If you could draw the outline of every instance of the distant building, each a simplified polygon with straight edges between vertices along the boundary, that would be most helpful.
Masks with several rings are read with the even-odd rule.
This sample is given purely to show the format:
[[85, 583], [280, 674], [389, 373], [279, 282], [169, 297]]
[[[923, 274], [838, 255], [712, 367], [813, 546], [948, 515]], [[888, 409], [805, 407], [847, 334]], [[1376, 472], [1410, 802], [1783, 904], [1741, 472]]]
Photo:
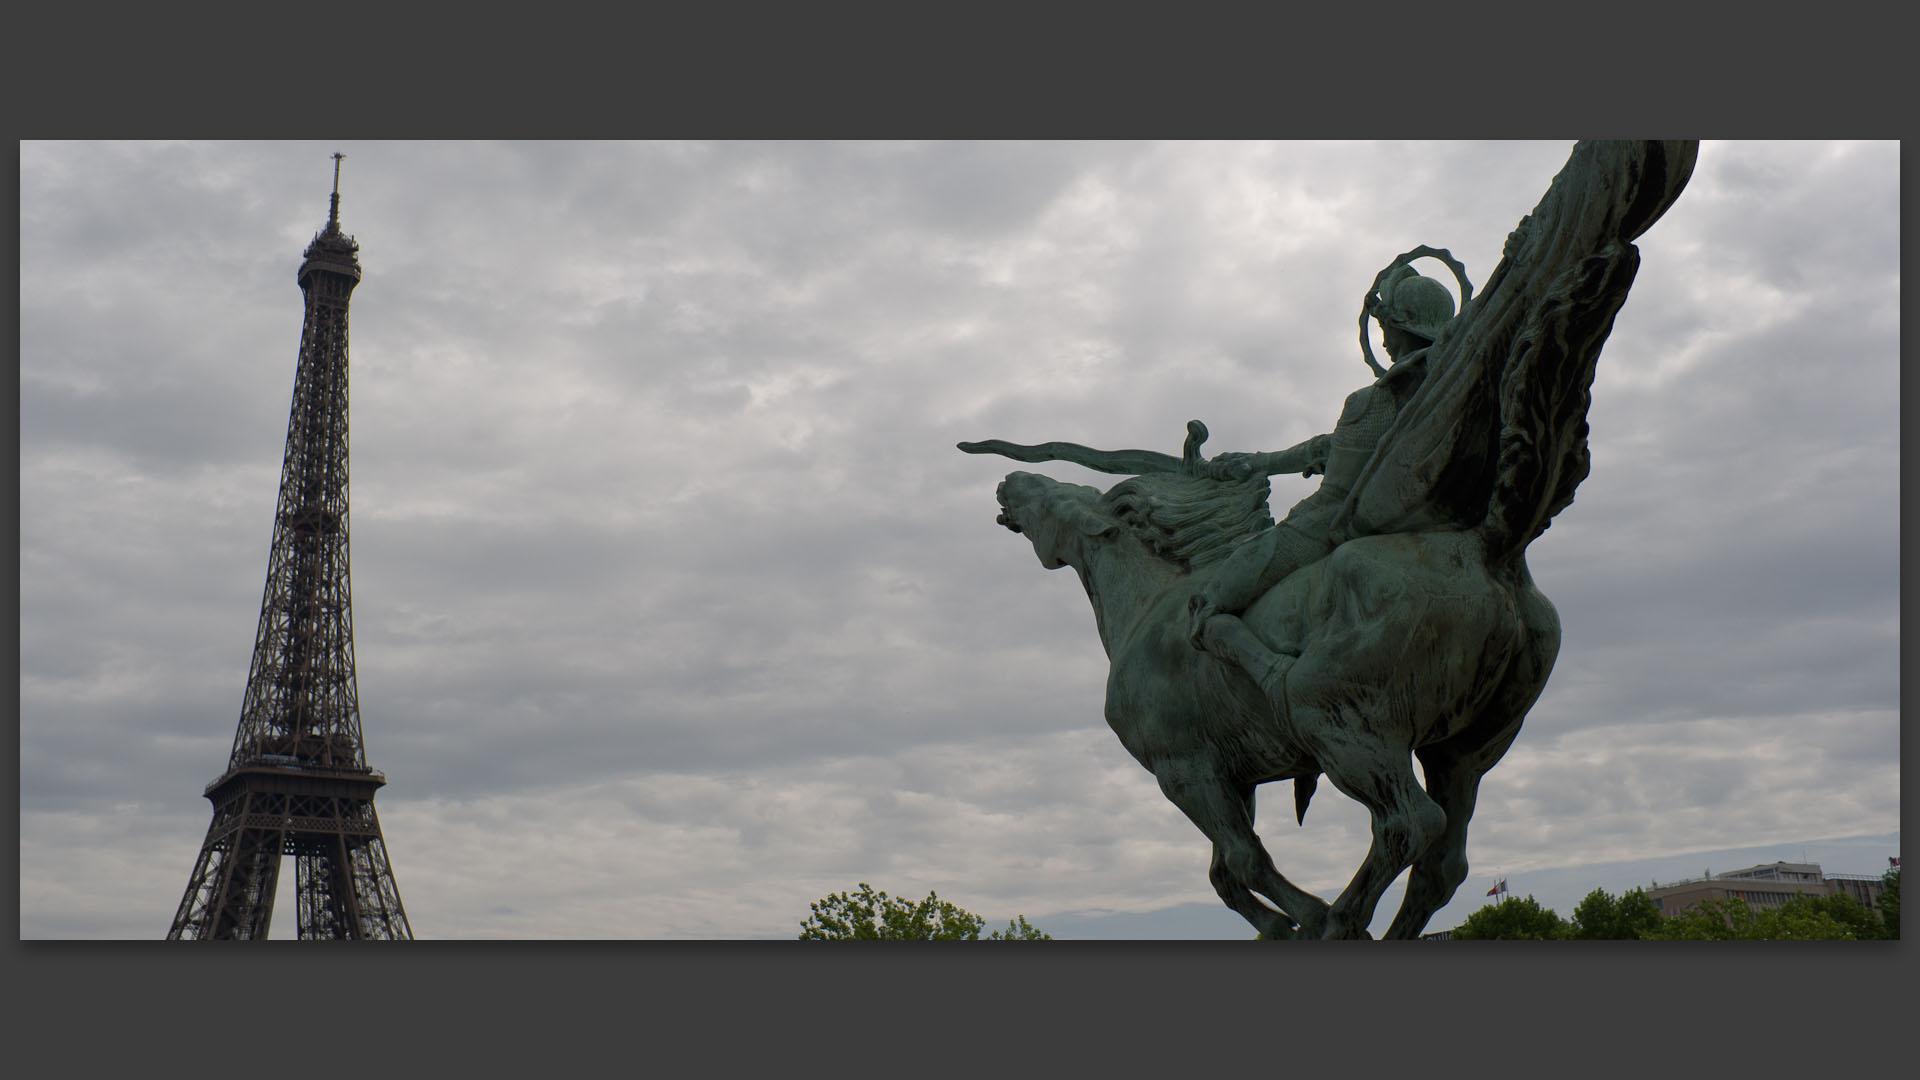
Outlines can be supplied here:
[[1805, 896], [1849, 895], [1866, 908], [1874, 908], [1885, 886], [1880, 877], [1846, 874], [1825, 875], [1818, 864], [1776, 862], [1720, 874], [1655, 885], [1645, 892], [1664, 916], [1673, 917], [1705, 900], [1740, 899], [1756, 911], [1776, 908], [1795, 898]]

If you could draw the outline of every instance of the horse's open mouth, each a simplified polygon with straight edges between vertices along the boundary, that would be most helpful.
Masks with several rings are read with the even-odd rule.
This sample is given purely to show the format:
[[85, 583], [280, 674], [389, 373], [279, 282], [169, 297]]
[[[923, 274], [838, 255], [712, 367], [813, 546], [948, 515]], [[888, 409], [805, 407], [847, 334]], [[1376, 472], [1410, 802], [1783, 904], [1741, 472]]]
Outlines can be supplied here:
[[1017, 534], [1023, 530], [1009, 517], [1006, 488], [1006, 481], [1003, 480], [996, 488], [996, 499], [1002, 510], [996, 517], [995, 522], [1000, 525]]

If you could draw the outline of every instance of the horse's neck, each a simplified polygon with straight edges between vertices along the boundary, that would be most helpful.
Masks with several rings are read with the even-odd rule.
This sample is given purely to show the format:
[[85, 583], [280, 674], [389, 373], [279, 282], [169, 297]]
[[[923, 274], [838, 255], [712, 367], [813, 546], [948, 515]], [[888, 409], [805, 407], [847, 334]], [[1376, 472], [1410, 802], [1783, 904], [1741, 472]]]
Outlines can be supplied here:
[[1094, 609], [1098, 631], [1104, 647], [1110, 655], [1120, 640], [1130, 636], [1153, 603], [1161, 597], [1179, 572], [1173, 565], [1154, 555], [1133, 538], [1122, 535], [1102, 541], [1088, 541], [1078, 558], [1072, 562]]

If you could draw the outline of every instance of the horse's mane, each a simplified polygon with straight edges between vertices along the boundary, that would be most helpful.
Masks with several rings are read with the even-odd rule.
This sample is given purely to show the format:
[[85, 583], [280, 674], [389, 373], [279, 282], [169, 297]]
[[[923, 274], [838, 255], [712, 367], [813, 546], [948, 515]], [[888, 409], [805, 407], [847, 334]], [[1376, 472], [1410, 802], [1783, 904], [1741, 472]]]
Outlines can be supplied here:
[[1156, 554], [1188, 571], [1203, 568], [1225, 557], [1241, 540], [1275, 524], [1266, 505], [1271, 487], [1265, 475], [1226, 481], [1168, 473], [1140, 475], [1117, 484], [1103, 499], [1112, 515]]

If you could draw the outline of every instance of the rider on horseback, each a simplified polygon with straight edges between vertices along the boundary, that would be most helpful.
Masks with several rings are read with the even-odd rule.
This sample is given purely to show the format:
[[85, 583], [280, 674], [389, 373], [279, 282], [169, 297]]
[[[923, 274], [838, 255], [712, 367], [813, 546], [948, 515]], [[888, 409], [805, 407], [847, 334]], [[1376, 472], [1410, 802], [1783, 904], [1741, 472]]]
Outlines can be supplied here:
[[[1452, 297], [1439, 281], [1419, 275], [1403, 262], [1384, 275], [1369, 313], [1380, 323], [1391, 366], [1376, 382], [1349, 395], [1334, 430], [1277, 453], [1220, 453], [1205, 464], [1208, 475], [1221, 480], [1298, 471], [1306, 476], [1325, 473], [1316, 491], [1295, 505], [1277, 525], [1243, 541], [1224, 561], [1213, 578], [1190, 600], [1192, 644], [1239, 664], [1267, 652], [1263, 647], [1248, 654], [1248, 632], [1237, 617], [1287, 575], [1327, 555], [1334, 545], [1330, 536], [1331, 524], [1378, 443], [1426, 374], [1426, 351], [1455, 313]], [[1249, 671], [1259, 680], [1262, 671]]]

